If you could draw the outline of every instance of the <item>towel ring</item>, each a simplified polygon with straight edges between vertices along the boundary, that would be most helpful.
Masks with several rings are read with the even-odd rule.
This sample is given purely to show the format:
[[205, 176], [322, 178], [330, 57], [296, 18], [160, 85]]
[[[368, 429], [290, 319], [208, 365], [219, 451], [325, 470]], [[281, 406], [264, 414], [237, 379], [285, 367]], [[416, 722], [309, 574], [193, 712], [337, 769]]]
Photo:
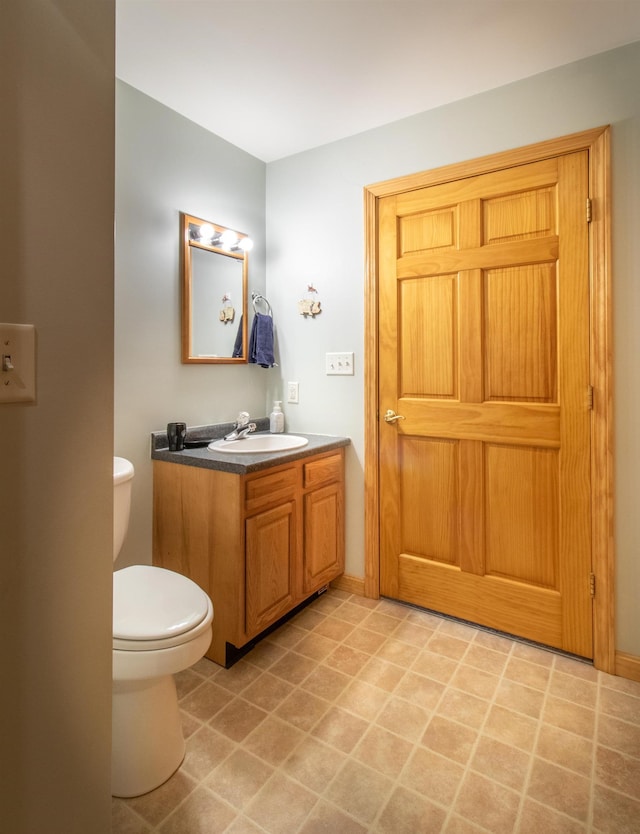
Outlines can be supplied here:
[[262, 302], [266, 307], [268, 316], [272, 316], [272, 312], [271, 307], [267, 299], [263, 296], [257, 293], [252, 292], [252, 301], [254, 312], [258, 312], [256, 306], [256, 302]]

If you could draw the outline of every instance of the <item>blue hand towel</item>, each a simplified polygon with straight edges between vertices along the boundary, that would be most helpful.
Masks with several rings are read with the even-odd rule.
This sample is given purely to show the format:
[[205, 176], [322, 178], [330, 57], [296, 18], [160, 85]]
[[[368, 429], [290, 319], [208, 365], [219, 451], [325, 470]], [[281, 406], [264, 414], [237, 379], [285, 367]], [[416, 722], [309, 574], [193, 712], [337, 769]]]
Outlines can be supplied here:
[[271, 316], [259, 313], [255, 313], [250, 336], [249, 355], [249, 362], [258, 364], [265, 368], [270, 368], [275, 364], [274, 345], [273, 320]]
[[243, 351], [243, 316], [240, 316], [239, 324], [237, 333], [232, 354], [232, 358], [241, 358]]

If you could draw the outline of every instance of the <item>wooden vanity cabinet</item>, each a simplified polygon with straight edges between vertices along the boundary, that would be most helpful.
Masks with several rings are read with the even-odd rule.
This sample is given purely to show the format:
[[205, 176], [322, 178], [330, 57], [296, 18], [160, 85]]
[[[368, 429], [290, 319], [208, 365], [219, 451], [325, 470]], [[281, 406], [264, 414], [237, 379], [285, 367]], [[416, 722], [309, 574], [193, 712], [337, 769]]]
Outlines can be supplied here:
[[344, 448], [340, 448], [249, 474], [239, 474], [154, 460], [153, 564], [185, 574], [199, 584], [210, 596], [214, 604], [213, 638], [207, 657], [222, 665], [228, 665], [227, 643], [238, 650], [344, 571]]

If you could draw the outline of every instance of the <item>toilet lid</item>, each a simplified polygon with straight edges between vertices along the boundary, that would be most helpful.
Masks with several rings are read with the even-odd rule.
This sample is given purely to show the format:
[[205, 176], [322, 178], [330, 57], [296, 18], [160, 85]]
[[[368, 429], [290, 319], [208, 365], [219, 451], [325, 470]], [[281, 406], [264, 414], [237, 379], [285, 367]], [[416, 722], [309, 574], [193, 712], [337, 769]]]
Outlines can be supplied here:
[[208, 597], [196, 583], [178, 573], [153, 566], [136, 565], [116, 571], [113, 575], [113, 638], [127, 640], [157, 640], [182, 634], [190, 630], [203, 621], [208, 611]]

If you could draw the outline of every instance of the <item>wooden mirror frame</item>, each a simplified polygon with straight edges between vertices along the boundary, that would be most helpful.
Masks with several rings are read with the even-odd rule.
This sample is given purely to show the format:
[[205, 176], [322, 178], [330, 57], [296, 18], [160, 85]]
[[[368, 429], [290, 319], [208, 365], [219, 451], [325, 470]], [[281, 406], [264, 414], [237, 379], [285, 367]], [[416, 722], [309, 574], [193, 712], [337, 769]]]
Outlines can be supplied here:
[[[180, 256], [182, 325], [182, 364], [247, 364], [248, 358], [247, 300], [248, 276], [248, 253], [243, 250], [230, 251], [214, 244], [210, 245], [191, 239], [190, 226], [211, 225], [217, 233], [228, 231], [227, 227], [181, 212], [180, 217], [181, 250]], [[223, 257], [231, 258], [242, 262], [242, 300], [239, 312], [241, 319], [236, 326], [242, 329], [242, 355], [238, 357], [228, 356], [199, 356], [193, 354], [193, 318], [192, 247]], [[234, 231], [239, 239], [248, 238], [246, 234]]]

